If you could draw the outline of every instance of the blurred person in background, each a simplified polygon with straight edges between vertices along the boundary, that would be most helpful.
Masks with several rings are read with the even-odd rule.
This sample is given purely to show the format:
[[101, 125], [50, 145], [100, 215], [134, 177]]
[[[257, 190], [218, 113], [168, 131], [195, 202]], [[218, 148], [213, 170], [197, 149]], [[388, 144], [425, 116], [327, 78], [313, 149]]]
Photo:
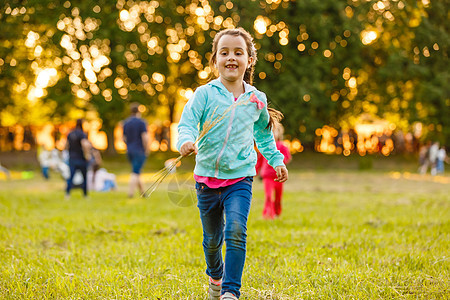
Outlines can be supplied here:
[[41, 169], [41, 172], [44, 178], [47, 180], [49, 179], [49, 173], [51, 164], [52, 156], [51, 151], [49, 150], [44, 146], [39, 146], [38, 149], [38, 161], [40, 165]]
[[91, 190], [101, 192], [106, 192], [110, 191], [115, 190], [117, 186], [116, 179], [116, 175], [107, 171], [105, 168], [101, 167], [94, 174], [92, 169], [89, 169], [87, 173], [88, 183], [88, 190]]
[[102, 162], [101, 152], [99, 150], [92, 146], [92, 143], [90, 143], [91, 147], [90, 148], [90, 158], [88, 162], [88, 172], [92, 172], [92, 176], [91, 178], [92, 182], [89, 182], [93, 185], [95, 185], [96, 174], [99, 169], [100, 169]]
[[130, 176], [128, 196], [129, 198], [133, 197], [136, 189], [138, 189], [141, 195], [144, 191], [143, 186], [140, 176], [142, 168], [146, 160], [149, 151], [147, 125], [141, 118], [141, 114], [139, 110], [139, 103], [132, 103], [130, 109], [132, 114], [123, 123], [123, 139], [127, 146], [127, 155], [132, 167], [132, 171]]
[[38, 155], [38, 159], [41, 169], [42, 174], [45, 179], [50, 179], [50, 170], [60, 173], [66, 181], [69, 177], [69, 172], [68, 161], [66, 166], [60, 155], [60, 151], [55, 148], [51, 149], [45, 145], [39, 145], [37, 153]]
[[426, 144], [422, 145], [419, 149], [419, 168], [418, 170], [420, 174], [425, 174], [427, 170], [429, 163], [429, 150], [431, 146], [431, 142], [429, 140]]
[[91, 157], [88, 162], [87, 181], [87, 190], [101, 191], [99, 192], [110, 191], [116, 189], [116, 177], [114, 174], [110, 173], [104, 168], [102, 166], [102, 162], [103, 162], [100, 150], [97, 149], [91, 145], [90, 155]]
[[88, 162], [91, 156], [90, 152], [91, 150], [91, 144], [88, 140], [86, 134], [84, 133], [82, 125], [83, 121], [81, 118], [76, 121], [76, 126], [74, 130], [71, 131], [67, 137], [66, 148], [68, 150], [69, 158], [70, 177], [67, 181], [66, 198], [70, 198], [70, 192], [73, 187], [73, 179], [78, 169], [81, 173], [83, 178], [81, 185], [83, 192], [84, 197], [87, 197], [87, 172]]
[[[281, 215], [282, 207], [281, 203], [283, 191], [284, 182], [275, 181], [277, 175], [274, 169], [269, 165], [267, 160], [258, 151], [258, 158], [256, 166], [257, 174], [262, 177], [265, 191], [265, 203], [263, 213], [263, 217], [266, 219], [273, 219]], [[291, 156], [289, 149], [282, 141], [284, 132], [284, 128], [282, 124], [276, 121], [273, 128], [273, 132], [277, 149], [283, 154], [284, 158], [283, 163], [286, 164], [290, 162]]]
[[440, 174], [443, 174], [445, 169], [444, 164], [445, 163], [449, 164], [449, 160], [446, 151], [445, 146], [442, 146], [439, 150], [437, 155], [437, 159], [436, 172]]
[[437, 168], [436, 170], [437, 164], [437, 160], [439, 149], [439, 142], [434, 142], [431, 146], [429, 150], [429, 158], [430, 166], [431, 170], [430, 171], [432, 176], [436, 175], [437, 173]]

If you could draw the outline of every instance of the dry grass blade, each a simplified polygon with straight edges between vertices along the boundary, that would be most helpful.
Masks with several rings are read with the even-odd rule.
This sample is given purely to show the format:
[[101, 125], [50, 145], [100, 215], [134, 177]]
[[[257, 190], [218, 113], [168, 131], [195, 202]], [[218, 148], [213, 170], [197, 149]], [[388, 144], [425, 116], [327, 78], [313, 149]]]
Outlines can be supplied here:
[[220, 115], [219, 115], [215, 118], [214, 118], [216, 111], [218, 107], [216, 107], [208, 120], [204, 122], [203, 127], [195, 143], [197, 143], [218, 123], [223, 120], [230, 111], [234, 108], [241, 105], [245, 105], [249, 103], [249, 97], [247, 100], [239, 101], [240, 102], [235, 102], [231, 105]]
[[[194, 144], [198, 144], [199, 141], [213, 128], [221, 121], [225, 118], [228, 113], [234, 108], [241, 105], [245, 105], [249, 103], [249, 99], [243, 101], [235, 102], [231, 105], [220, 115], [216, 116], [217, 106], [213, 111], [209, 119], [204, 122], [202, 129], [197, 138]], [[150, 197], [162, 181], [173, 171], [177, 164], [181, 161], [184, 156], [180, 156], [168, 165], [156, 173], [153, 177], [155, 179], [151, 185], [141, 195], [141, 197]]]
[[180, 162], [183, 157], [184, 156], [179, 156], [178, 158], [174, 160], [166, 167], [157, 172], [154, 176], [155, 180], [150, 186], [150, 187], [145, 190], [141, 195], [141, 197], [150, 197], [151, 195], [156, 189], [163, 180], [170, 174], [171, 174], [174, 169], [178, 163], [179, 162]]

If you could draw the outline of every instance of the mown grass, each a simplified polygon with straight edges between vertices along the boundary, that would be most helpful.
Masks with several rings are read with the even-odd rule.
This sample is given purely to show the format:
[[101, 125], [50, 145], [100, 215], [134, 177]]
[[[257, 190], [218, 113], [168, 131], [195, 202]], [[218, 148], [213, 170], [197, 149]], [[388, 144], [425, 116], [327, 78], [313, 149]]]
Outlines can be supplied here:
[[[449, 177], [420, 176], [405, 172], [341, 170], [297, 171], [291, 170], [290, 181], [286, 185], [282, 218], [271, 221], [262, 219], [263, 191], [261, 181], [254, 180], [254, 197], [248, 227], [248, 252], [244, 273], [241, 299], [449, 299], [450, 190]], [[206, 286], [207, 280], [201, 244], [201, 228], [197, 209], [190, 195], [190, 180], [180, 193], [173, 189], [174, 178], [170, 178], [148, 199], [126, 197], [127, 170], [118, 176], [119, 191], [104, 193], [91, 193], [89, 199], [84, 199], [79, 190], [75, 190], [69, 202], [63, 198], [64, 183], [55, 176], [48, 182], [38, 177], [27, 180], [0, 181], [0, 299], [206, 299]], [[182, 173], [177, 178], [180, 184], [192, 175]]]

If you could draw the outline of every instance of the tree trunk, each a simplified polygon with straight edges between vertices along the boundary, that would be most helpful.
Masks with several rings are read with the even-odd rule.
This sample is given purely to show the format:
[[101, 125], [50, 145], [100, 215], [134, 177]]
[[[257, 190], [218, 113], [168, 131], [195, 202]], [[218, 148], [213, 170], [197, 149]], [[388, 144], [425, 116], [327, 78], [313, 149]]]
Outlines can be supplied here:
[[116, 150], [114, 146], [115, 139], [114, 138], [114, 127], [110, 128], [109, 126], [108, 128], [104, 128], [105, 131], [107, 136], [107, 143], [108, 145], [106, 150], [106, 154], [109, 155], [113, 155], [117, 154]]

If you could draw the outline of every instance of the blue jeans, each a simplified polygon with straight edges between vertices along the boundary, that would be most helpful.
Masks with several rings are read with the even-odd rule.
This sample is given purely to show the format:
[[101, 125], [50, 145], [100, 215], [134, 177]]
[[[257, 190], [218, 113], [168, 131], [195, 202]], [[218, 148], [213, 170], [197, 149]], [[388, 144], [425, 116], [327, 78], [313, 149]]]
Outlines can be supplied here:
[[87, 163], [85, 160], [79, 159], [69, 159], [70, 175], [69, 179], [67, 181], [66, 194], [69, 195], [70, 191], [73, 187], [73, 178], [77, 170], [81, 170], [80, 171], [83, 177], [82, 187], [84, 196], [87, 196]]
[[439, 159], [437, 160], [436, 169], [437, 173], [444, 173], [444, 161]]
[[[246, 253], [247, 222], [252, 198], [252, 177], [248, 177], [230, 186], [215, 189], [209, 188], [205, 183], [196, 183], [198, 203], [203, 230], [203, 246], [207, 267], [206, 274], [215, 279], [223, 279], [221, 293], [230, 292], [239, 298], [240, 294], [241, 282]], [[223, 263], [222, 254], [222, 247], [224, 240], [226, 244], [225, 263]]]
[[49, 167], [42, 167], [41, 172], [42, 170], [42, 174], [45, 179], [49, 179]]

